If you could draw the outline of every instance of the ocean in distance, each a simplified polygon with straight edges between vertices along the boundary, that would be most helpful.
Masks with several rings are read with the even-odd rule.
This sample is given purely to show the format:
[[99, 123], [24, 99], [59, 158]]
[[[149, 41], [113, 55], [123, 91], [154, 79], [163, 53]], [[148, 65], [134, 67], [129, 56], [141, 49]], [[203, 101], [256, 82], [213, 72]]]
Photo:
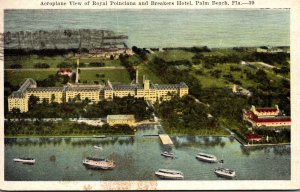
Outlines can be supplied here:
[[230, 9], [224, 10], [220, 9], [204, 10], [186, 10], [182, 9], [178, 10], [82, 10], [49, 10], [4, 10], [4, 31], [24, 31], [89, 28], [90, 29], [107, 29], [130, 36], [127, 43], [129, 47], [135, 45], [139, 47], [160, 47], [181, 47], [202, 46], [206, 45], [210, 47], [261, 46], [261, 45], [278, 46], [290, 46], [290, 10], [269, 9], [237, 10]]

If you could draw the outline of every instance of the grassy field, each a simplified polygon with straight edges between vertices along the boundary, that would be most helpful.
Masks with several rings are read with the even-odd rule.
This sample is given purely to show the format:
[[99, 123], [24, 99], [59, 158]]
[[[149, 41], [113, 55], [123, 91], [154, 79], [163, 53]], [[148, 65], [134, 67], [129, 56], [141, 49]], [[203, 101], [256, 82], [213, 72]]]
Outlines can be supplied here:
[[[216, 65], [210, 69], [205, 68], [201, 65], [194, 65], [191, 70], [190, 74], [195, 76], [201, 83], [204, 88], [215, 87], [224, 87], [233, 84], [224, 78], [223, 75], [227, 75], [231, 74], [236, 81], [240, 81], [243, 87], [247, 88], [248, 87], [255, 87], [259, 84], [251, 80], [249, 80], [244, 73], [245, 69], [253, 74], [257, 71], [246, 66], [242, 68], [242, 71], [231, 71], [229, 67], [237, 67], [240, 65], [233, 63], [226, 63], [222, 64]], [[192, 57], [196, 54], [191, 52], [180, 50], [168, 50], [170, 51], [156, 52], [151, 55], [149, 59], [156, 57], [162, 58], [166, 61], [187, 60], [192, 61]], [[214, 49], [210, 52], [205, 52], [201, 54], [208, 56], [223, 56], [231, 54], [250, 54], [247, 52], [251, 52], [255, 51], [250, 49], [249, 51], [239, 52], [230, 48], [230, 49], [223, 48], [225, 49]], [[141, 75], [142, 72], [149, 74], [150, 78], [157, 80], [158, 83], [162, 83], [156, 75], [152, 73], [150, 66], [142, 64], [139, 70]], [[278, 81], [282, 79], [277, 76], [272, 70], [267, 68], [260, 65], [259, 67], [266, 71], [269, 78], [274, 81]], [[220, 70], [221, 72], [219, 78], [213, 77], [210, 73], [215, 70]], [[202, 72], [202, 74], [196, 73], [197, 70]], [[289, 77], [287, 74], [285, 77]], [[142, 78], [142, 75], [139, 76]]]
[[[75, 64], [77, 59], [76, 57], [66, 58], [62, 56], [45, 57], [36, 55], [30, 55], [26, 56], [5, 56], [5, 68], [10, 68], [11, 65], [16, 64], [20, 64], [25, 68], [34, 68], [34, 65], [40, 63], [45, 63], [51, 66], [49, 67], [51, 68], [56, 68], [59, 63], [64, 62], [73, 63]], [[101, 62], [105, 63], [105, 66], [120, 66], [120, 62], [119, 59], [111, 60], [107, 59], [93, 58], [81, 57], [80, 62], [85, 64], [87, 65], [87, 67], [90, 62]]]
[[77, 61], [73, 59], [72, 60], [68, 59], [66, 59], [62, 56], [46, 57], [39, 56], [35, 55], [30, 55], [28, 56], [5, 56], [5, 61], [4, 59], [5, 67], [6, 68], [10, 68], [10, 65], [15, 64], [20, 64], [24, 67], [22, 68], [34, 68], [34, 65], [40, 63], [45, 63], [49, 64], [51, 68], [56, 68], [57, 64], [58, 64], [64, 61], [66, 62], [70, 62], [74, 63]]
[[[248, 79], [247, 79], [246, 75], [244, 75], [242, 71], [230, 71], [230, 67], [235, 67], [239, 66], [237, 64], [227, 63], [228, 64], [223, 64], [217, 65], [211, 69], [202, 68], [201, 66], [194, 68], [191, 72], [191, 74], [196, 76], [199, 81], [201, 82], [202, 86], [206, 88], [211, 87], [224, 87], [234, 83], [232, 83], [227, 81], [223, 76], [223, 75], [230, 74], [234, 77], [234, 79], [239, 81], [241, 82], [243, 87], [254, 87], [258, 84], [253, 81]], [[211, 75], [210, 72], [215, 70], [219, 70], [221, 71], [219, 79]], [[244, 67], [243, 70], [245, 70], [249, 71], [254, 74], [256, 71], [253, 69], [248, 68]], [[198, 69], [204, 73], [200, 75], [195, 73]]]
[[152, 82], [150, 83], [158, 84], [162, 84], [163, 82], [158, 75], [157, 75], [151, 70], [151, 66], [150, 66], [147, 64], [141, 64], [143, 65], [139, 65], [138, 69], [139, 73], [139, 83], [142, 83], [143, 79], [143, 75], [145, 75], [147, 79], [148, 79]]
[[15, 86], [18, 85], [19, 85], [27, 78], [31, 78], [35, 80], [41, 80], [46, 79], [49, 75], [53, 74], [54, 76], [56, 73], [56, 71], [38, 71], [40, 72], [32, 71], [5, 71], [4, 77], [5, 81], [11, 82], [10, 83]]
[[155, 56], [163, 59], [168, 62], [170, 61], [181, 60], [189, 60], [191, 61], [193, 56], [195, 55], [194, 53], [181, 50], [168, 50], [170, 51], [154, 52], [156, 53], [152, 54], [153, 58]]
[[[108, 81], [106, 80], [110, 80], [113, 83], [130, 83], [131, 81], [130, 77], [128, 73], [125, 69], [115, 69], [113, 70], [81, 70], [80, 77], [80, 81], [82, 82], [87, 81], [87, 83], [94, 83], [94, 81], [96, 81], [100, 82], [103, 80]], [[99, 77], [95, 76], [98, 74], [105, 75], [104, 77]]]
[[[120, 61], [119, 59], [112, 60], [108, 59], [93, 58], [89, 58], [83, 57], [84, 58], [80, 58], [80, 62], [85, 64], [88, 68], [88, 64], [92, 62], [100, 62], [105, 63], [105, 66], [114, 66], [116, 67], [121, 66]], [[77, 58], [73, 58], [74, 62], [76, 59]]]

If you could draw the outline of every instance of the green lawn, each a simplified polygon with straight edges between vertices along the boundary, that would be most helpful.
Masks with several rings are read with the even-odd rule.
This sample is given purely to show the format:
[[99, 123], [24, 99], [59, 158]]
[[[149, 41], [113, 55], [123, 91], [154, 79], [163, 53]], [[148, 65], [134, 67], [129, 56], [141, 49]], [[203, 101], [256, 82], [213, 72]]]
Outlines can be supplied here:
[[38, 71], [40, 72], [32, 71], [5, 71], [4, 77], [5, 81], [11, 82], [10, 83], [15, 86], [18, 85], [19, 85], [27, 78], [31, 78], [35, 80], [41, 80], [46, 79], [49, 75], [53, 74], [54, 76], [56, 73], [56, 71]]
[[143, 79], [143, 75], [145, 75], [147, 79], [149, 79], [151, 83], [158, 84], [162, 84], [163, 82], [158, 75], [157, 75], [151, 70], [151, 66], [147, 64], [143, 64], [138, 66], [139, 76], [139, 83], [142, 83]]
[[[80, 63], [84, 63], [86, 66], [87, 68], [88, 66], [88, 64], [92, 62], [100, 62], [105, 63], [105, 66], [114, 66], [116, 67], [121, 66], [120, 61], [119, 59], [112, 60], [108, 59], [92, 58], [88, 58], [84, 57], [86, 58], [80, 58]], [[76, 59], [77, 58], [74, 58], [74, 62]]]
[[[191, 74], [196, 76], [199, 80], [204, 88], [213, 87], [223, 87], [234, 84], [224, 79], [223, 75], [227, 74], [231, 74], [234, 78], [234, 79], [239, 81], [241, 82], [243, 87], [247, 88], [248, 87], [254, 87], [258, 84], [253, 81], [248, 79], [247, 79], [246, 75], [244, 75], [242, 71], [230, 71], [230, 67], [236, 67], [239, 65], [231, 63], [227, 63], [229, 64], [223, 64], [217, 65], [211, 69], [207, 69], [202, 67], [199, 65], [193, 68]], [[219, 78], [218, 78], [211, 76], [210, 71], [214, 71], [215, 70], [221, 70], [221, 74]], [[251, 72], [251, 73], [255, 73], [256, 71], [252, 69], [244, 67], [243, 70], [247, 70]], [[204, 71], [202, 75], [195, 74], [195, 70], [199, 70]]]
[[44, 57], [36, 55], [29, 55], [27, 56], [5, 56], [5, 61], [4, 59], [5, 67], [6, 68], [10, 68], [10, 65], [15, 64], [20, 64], [24, 67], [22, 68], [34, 68], [34, 65], [38, 63], [45, 63], [50, 65], [50, 68], [56, 68], [57, 64], [58, 64], [64, 61], [66, 62], [70, 62], [74, 63], [77, 61], [74, 59], [67, 59], [62, 56]]
[[[131, 81], [130, 77], [126, 69], [117, 69], [113, 70], [81, 70], [80, 77], [80, 81], [82, 82], [87, 81], [87, 83], [94, 83], [94, 81], [102, 82], [100, 81], [104, 80], [106, 81], [109, 80], [113, 83], [130, 83]], [[102, 78], [103, 77], [99, 77], [95, 76], [98, 74], [102, 74], [106, 75]]]
[[155, 56], [163, 59], [168, 62], [170, 61], [183, 60], [192, 60], [192, 58], [195, 54], [191, 52], [180, 50], [170, 50], [168, 51], [156, 52], [153, 54], [150, 55]]

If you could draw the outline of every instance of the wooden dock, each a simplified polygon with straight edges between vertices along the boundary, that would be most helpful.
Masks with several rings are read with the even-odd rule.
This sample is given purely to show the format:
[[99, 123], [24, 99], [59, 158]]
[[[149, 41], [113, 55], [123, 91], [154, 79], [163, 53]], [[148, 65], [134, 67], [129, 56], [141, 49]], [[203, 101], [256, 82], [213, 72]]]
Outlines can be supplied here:
[[160, 134], [159, 136], [161, 140], [164, 145], [173, 145], [173, 143], [170, 137], [168, 136], [170, 135], [164, 134]]

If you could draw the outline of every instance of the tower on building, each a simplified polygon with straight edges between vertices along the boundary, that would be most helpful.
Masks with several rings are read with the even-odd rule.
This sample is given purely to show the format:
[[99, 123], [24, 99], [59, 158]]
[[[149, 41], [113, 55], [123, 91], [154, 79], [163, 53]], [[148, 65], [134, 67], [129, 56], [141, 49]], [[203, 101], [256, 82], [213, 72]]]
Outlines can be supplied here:
[[138, 69], [136, 69], [136, 84], [138, 84]]
[[79, 62], [80, 64], [79, 58], [77, 58], [77, 62], [76, 71], [76, 78], [75, 83], [78, 83], [79, 79]]
[[144, 90], [149, 90], [150, 88], [150, 80], [146, 80], [146, 78], [143, 83], [144, 85]]

